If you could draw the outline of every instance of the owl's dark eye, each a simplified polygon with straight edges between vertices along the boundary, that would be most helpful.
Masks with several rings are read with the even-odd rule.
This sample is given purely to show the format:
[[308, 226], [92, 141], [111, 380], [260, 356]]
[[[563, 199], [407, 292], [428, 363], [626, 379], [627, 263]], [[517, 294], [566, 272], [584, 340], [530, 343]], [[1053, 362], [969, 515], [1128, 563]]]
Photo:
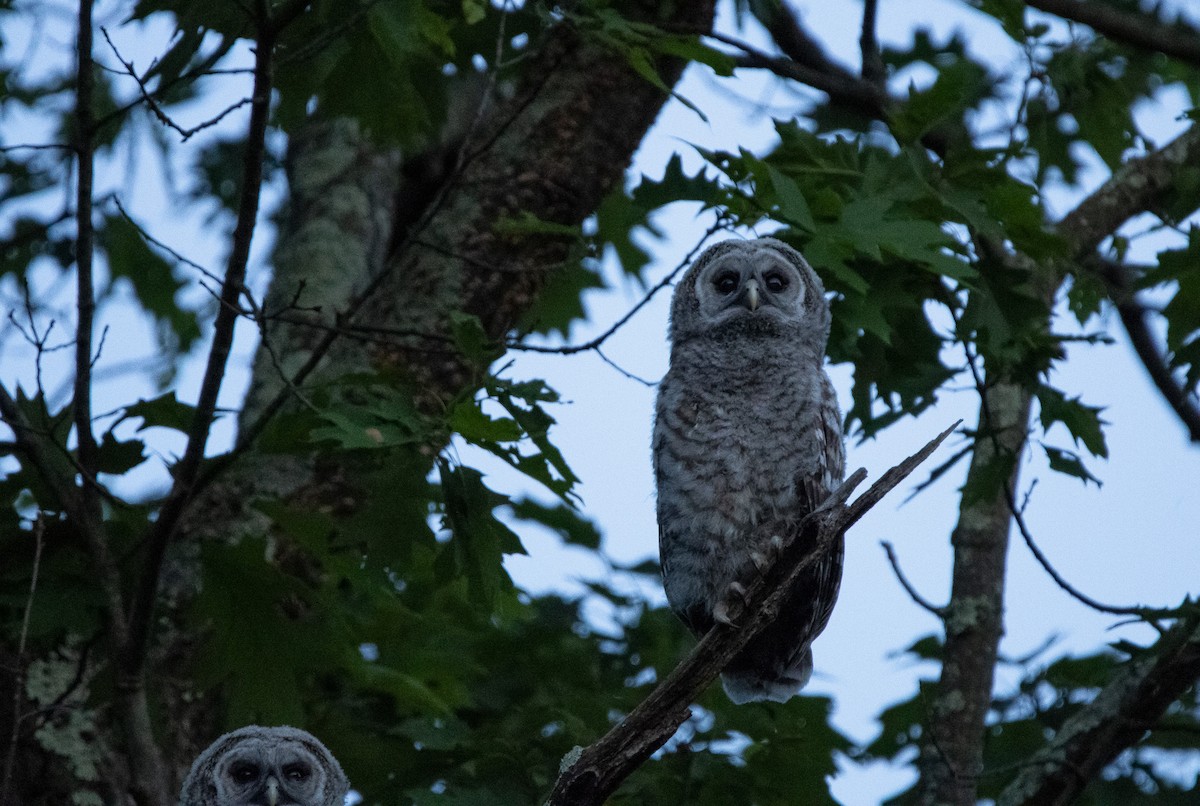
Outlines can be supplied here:
[[283, 766], [283, 773], [284, 777], [291, 781], [305, 781], [311, 776], [311, 771], [307, 764], [297, 762]]
[[783, 291], [788, 285], [788, 278], [782, 272], [776, 271], [772, 271], [767, 274], [764, 279], [765, 285], [768, 291], [775, 293]]
[[714, 280], [714, 286], [717, 291], [722, 294], [728, 294], [733, 292], [738, 286], [738, 275], [730, 271], [726, 271], [718, 275]]
[[239, 762], [230, 767], [230, 774], [235, 782], [243, 784], [256, 780], [259, 774], [259, 769], [255, 764], [247, 762]]

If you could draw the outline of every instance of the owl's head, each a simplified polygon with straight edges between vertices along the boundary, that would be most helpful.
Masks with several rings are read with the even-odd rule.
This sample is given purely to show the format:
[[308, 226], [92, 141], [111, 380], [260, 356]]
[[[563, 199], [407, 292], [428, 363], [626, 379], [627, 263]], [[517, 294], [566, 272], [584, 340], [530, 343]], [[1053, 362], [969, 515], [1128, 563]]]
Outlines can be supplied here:
[[180, 806], [256, 806], [341, 806], [349, 787], [345, 774], [329, 750], [311, 734], [297, 728], [248, 726], [221, 736], [196, 759], [182, 788]]
[[727, 336], [737, 334], [782, 336], [796, 339], [823, 350], [830, 329], [830, 313], [820, 278], [795, 249], [772, 237], [753, 240], [729, 240], [711, 246], [700, 255], [677, 285], [672, 302], [670, 337], [676, 343], [701, 335]]

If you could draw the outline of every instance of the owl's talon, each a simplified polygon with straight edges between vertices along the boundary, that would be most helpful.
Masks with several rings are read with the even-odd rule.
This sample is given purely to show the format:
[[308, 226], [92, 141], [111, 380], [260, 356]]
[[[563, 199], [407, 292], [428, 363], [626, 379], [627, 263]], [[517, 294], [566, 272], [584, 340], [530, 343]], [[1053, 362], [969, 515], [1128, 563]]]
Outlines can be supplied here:
[[733, 581], [729, 585], [723, 598], [718, 602], [713, 611], [713, 620], [731, 627], [736, 626], [734, 618], [731, 612], [739, 613], [745, 609], [749, 603], [748, 593], [746, 588], [739, 582]]
[[716, 622], [732, 628], [737, 626], [730, 614], [727, 600], [721, 600], [714, 608], [712, 615], [713, 620]]
[[783, 547], [783, 539], [779, 534], [772, 535], [766, 544], [750, 553], [751, 561], [760, 575], [765, 575], [768, 570], [776, 564], [782, 555]]
[[752, 563], [760, 576], [765, 575], [773, 563], [770, 555], [766, 552], [756, 550], [750, 553], [750, 558]]

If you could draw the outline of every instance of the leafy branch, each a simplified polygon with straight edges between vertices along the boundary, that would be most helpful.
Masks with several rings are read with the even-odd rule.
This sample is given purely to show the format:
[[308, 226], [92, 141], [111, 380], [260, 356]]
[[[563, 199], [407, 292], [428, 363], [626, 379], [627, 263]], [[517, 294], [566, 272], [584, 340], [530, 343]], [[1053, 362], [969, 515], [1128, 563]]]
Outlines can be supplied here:
[[1124, 750], [1140, 741], [1155, 726], [1162, 714], [1200, 679], [1200, 611], [1192, 604], [1189, 612], [1160, 637], [1154, 646], [1141, 652], [1126, 662], [1096, 698], [1058, 729], [1053, 739], [1030, 758], [1016, 777], [1003, 791], [997, 800], [998, 806], [1049, 805], [1072, 803], [1087, 784]]
[[786, 530], [792, 539], [783, 548], [777, 565], [747, 585], [745, 610], [733, 617], [745, 620], [736, 626], [717, 623], [659, 685], [614, 728], [587, 748], [573, 752], [563, 761], [563, 769], [548, 800], [549, 806], [585, 806], [602, 803], [638, 767], [663, 745], [690, 715], [690, 705], [740, 650], [778, 616], [799, 574], [814, 563], [871, 508], [918, 467], [961, 423], [955, 423], [917, 452], [883, 474], [868, 490], [849, 504], [845, 503], [855, 488], [866, 478], [865, 468], [854, 472], [820, 507]]

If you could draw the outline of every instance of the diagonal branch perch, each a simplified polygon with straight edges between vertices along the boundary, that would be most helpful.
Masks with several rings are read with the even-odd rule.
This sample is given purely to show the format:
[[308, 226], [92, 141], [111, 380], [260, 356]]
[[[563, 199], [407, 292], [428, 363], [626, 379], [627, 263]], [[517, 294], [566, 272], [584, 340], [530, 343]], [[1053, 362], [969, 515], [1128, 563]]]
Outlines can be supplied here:
[[568, 756], [548, 801], [548, 806], [585, 806], [602, 803], [635, 770], [662, 746], [690, 715], [690, 703], [713, 682], [734, 655], [777, 616], [795, 579], [828, 550], [832, 543], [919, 466], [959, 426], [960, 420], [928, 443], [925, 447], [888, 471], [863, 494], [846, 505], [852, 491], [867, 477], [863, 468], [853, 473], [820, 507], [801, 521], [776, 567], [747, 586], [747, 608], [742, 614], [743, 623], [733, 628], [718, 622], [674, 669], [628, 716], [592, 745]]

